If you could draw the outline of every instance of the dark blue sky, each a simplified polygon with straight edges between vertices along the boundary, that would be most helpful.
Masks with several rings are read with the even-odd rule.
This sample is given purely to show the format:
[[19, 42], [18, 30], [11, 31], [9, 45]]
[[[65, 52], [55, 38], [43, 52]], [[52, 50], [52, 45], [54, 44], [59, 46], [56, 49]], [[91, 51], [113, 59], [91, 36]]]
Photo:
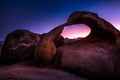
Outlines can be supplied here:
[[10, 32], [17, 29], [27, 29], [34, 32], [38, 33], [42, 33], [46, 32], [50, 30], [58, 25], [62, 24], [62, 23], [66, 22], [67, 19], [72, 12], [77, 11], [82, 11], [82, 10], [86, 11], [90, 11], [98, 13], [102, 18], [104, 18], [110, 22], [114, 25], [120, 30], [120, 1], [118, 0], [0, 0], [0, 40], [4, 40], [5, 36]]

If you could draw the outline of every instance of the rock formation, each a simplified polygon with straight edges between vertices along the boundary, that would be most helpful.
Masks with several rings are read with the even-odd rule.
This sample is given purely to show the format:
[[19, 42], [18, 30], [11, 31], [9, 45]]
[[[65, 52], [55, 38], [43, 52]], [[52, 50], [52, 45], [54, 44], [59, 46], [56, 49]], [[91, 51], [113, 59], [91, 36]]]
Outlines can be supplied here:
[[64, 45], [65, 41], [64, 39], [60, 34], [55, 40], [54, 42], [56, 47], [58, 47]]
[[[55, 45], [55, 41], [57, 41], [54, 39], [58, 39], [59, 42], [59, 38], [56, 37], [59, 37], [62, 32], [62, 30], [65, 28], [63, 27], [67, 24], [62, 24], [64, 25], [61, 25], [55, 28], [42, 36], [40, 42], [39, 40], [39, 44], [38, 42], [36, 46], [35, 45], [34, 59], [37, 63], [41, 64], [48, 65], [52, 63], [56, 54], [56, 49], [57, 49]], [[56, 45], [58, 45], [57, 43]]]
[[[80, 77], [82, 77], [93, 80], [93, 79], [100, 80], [106, 79], [107, 80], [111, 79], [112, 80], [120, 79], [120, 51], [119, 53], [120, 47], [120, 32], [111, 24], [105, 20], [101, 18], [95, 13], [84, 11], [78, 11], [71, 14], [66, 23], [61, 25], [57, 27], [45, 34], [38, 34], [25, 30], [17, 30], [12, 32], [7, 36], [4, 44], [2, 50], [2, 61], [8, 64], [8, 63], [27, 60], [32, 58], [37, 63], [41, 65], [41, 64], [46, 66], [43, 67], [49, 66], [50, 64], [50, 67], [55, 68], [69, 72]], [[27, 77], [26, 73], [30, 73], [30, 76], [25, 78], [27, 78], [32, 79], [36, 77], [41, 80], [41, 77], [36, 76], [37, 75], [41, 75], [41, 66], [38, 70], [38, 67], [31, 65], [27, 65], [26, 63], [24, 67], [23, 64], [19, 65], [17, 64], [15, 65], [3, 67], [0, 67], [0, 69], [6, 71], [2, 74], [0, 74], [0, 79], [7, 79], [4, 77], [9, 77], [13, 79], [21, 79], [17, 77], [23, 77], [23, 75], [15, 75], [19, 73], [19, 68], [23, 73]], [[60, 36], [65, 26], [69, 27], [69, 25], [77, 24], [81, 24], [81, 23], [85, 24], [90, 27], [91, 31], [91, 33], [85, 38], [78, 40], [78, 41], [65, 44], [63, 44], [63, 40], [65, 40]], [[57, 71], [54, 74], [59, 74], [59, 72], [61, 76], [61, 72]], [[73, 76], [71, 79], [75, 80]], [[58, 75], [56, 76], [53, 77], [59, 77]], [[46, 72], [44, 73], [48, 73], [50, 72]], [[51, 71], [49, 75], [51, 75]], [[43, 79], [47, 79], [45, 78], [43, 77]], [[69, 77], [64, 76], [67, 78]], [[31, 78], [28, 77], [32, 76], [31, 77]], [[13, 73], [15, 72], [16, 74]], [[10, 76], [12, 75], [13, 77]], [[51, 79], [53, 78], [48, 78]]]
[[[34, 49], [36, 46], [37, 45], [41, 43], [43, 39], [44, 36], [49, 34], [45, 33], [47, 34], [40, 34], [34, 33], [30, 31], [22, 29], [18, 30], [16, 30], [9, 33], [6, 38], [5, 41], [4, 45], [2, 49], [1, 55], [0, 56], [2, 56], [1, 58], [1, 62], [5, 64], [10, 64], [15, 63], [21, 61], [33, 59], [34, 53]], [[54, 42], [56, 47], [60, 46], [64, 44], [64, 39], [63, 37], [59, 35], [60, 36], [55, 37]], [[47, 45], [47, 39], [45, 37], [44, 41], [46, 42]]]
[[14, 63], [20, 61], [31, 59], [33, 58], [34, 47], [36, 44], [36, 42], [38, 42], [40, 38], [41, 37], [37, 34], [31, 32], [27, 30], [25, 30], [21, 29], [23, 30], [16, 30], [8, 34], [6, 38], [3, 46], [2, 48], [1, 57], [2, 55], [1, 60], [4, 64], [9, 64]]
[[64, 46], [59, 47], [57, 52], [58, 56], [58, 61], [56, 61], [56, 65], [58, 65], [62, 67], [62, 69], [69, 71], [77, 75], [87, 77], [85, 78], [94, 79], [113, 79], [117, 79], [120, 75], [120, 51], [119, 53], [120, 47], [120, 33], [116, 28], [115, 30], [114, 26], [105, 20], [101, 18], [96, 14], [91, 12], [83, 11], [80, 11], [72, 13], [67, 22], [68, 25], [76, 24], [80, 24], [81, 23], [85, 24], [91, 28], [91, 33], [85, 38], [73, 43], [62, 45]]

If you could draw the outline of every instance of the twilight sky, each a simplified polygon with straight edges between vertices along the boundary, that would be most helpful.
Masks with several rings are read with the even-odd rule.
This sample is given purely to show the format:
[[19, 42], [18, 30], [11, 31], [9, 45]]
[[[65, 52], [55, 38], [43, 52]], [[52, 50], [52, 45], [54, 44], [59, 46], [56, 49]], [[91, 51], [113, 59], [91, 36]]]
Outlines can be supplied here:
[[[98, 13], [100, 17], [101, 17], [112, 23], [116, 28], [120, 30], [120, 0], [0, 0], [0, 40], [4, 40], [6, 35], [10, 32], [17, 29], [27, 29], [33, 32], [38, 33], [43, 33], [47, 32], [53, 28], [65, 22], [71, 13], [75, 11], [90, 11]], [[80, 37], [88, 35], [90, 31], [90, 29], [86, 26], [82, 24], [83, 25], [77, 25], [66, 28], [65, 29], [62, 34], [64, 37], [68, 37], [71, 38], [79, 36]]]

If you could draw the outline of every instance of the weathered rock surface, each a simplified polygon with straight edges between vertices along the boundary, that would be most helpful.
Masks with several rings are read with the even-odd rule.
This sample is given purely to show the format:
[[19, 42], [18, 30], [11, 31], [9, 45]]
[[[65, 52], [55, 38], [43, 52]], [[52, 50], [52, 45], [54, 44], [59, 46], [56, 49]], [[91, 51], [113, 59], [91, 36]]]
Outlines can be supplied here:
[[56, 64], [60, 67], [61, 65], [62, 69], [63, 69], [73, 73], [80, 76], [83, 76], [90, 79], [104, 79], [108, 80], [109, 79], [114, 79], [112, 80], [119, 78], [120, 74], [120, 37], [120, 33], [116, 28], [115, 30], [114, 26], [105, 20], [101, 18], [96, 14], [91, 12], [81, 11], [77, 11], [79, 12], [74, 12], [69, 18], [67, 22], [67, 23], [71, 25], [74, 24], [78, 24], [82, 23], [85, 24], [91, 28], [91, 33], [85, 38], [75, 42], [68, 44], [62, 45], [64, 46], [59, 47], [57, 52], [58, 54], [58, 61], [56, 61]]
[[5, 66], [0, 66], [0, 80], [86, 80], [88, 79], [84, 79], [74, 75], [67, 72], [61, 71], [56, 69], [41, 67], [37, 67], [33, 65], [31, 65], [31, 62], [25, 62], [21, 63], [18, 63], [13, 65]]
[[36, 42], [38, 42], [40, 38], [39, 35], [34, 33], [27, 30], [23, 30], [24, 29], [20, 30], [16, 30], [8, 34], [3, 45], [1, 55], [1, 61], [6, 64], [9, 64], [17, 62], [26, 60], [31, 59], [33, 58], [34, 48], [34, 47], [36, 44]]
[[[6, 38], [5, 41], [4, 45], [3, 46], [1, 54], [2, 58], [1, 59], [4, 64], [10, 64], [15, 63], [21, 61], [32, 59], [33, 59], [34, 53], [34, 49], [36, 45], [38, 45], [39, 42], [40, 44], [42, 39], [40, 38], [44, 36], [48, 34], [40, 34], [34, 33], [30, 31], [22, 29], [19, 30], [16, 30], [9, 33]], [[59, 36], [55, 38], [54, 41], [56, 47], [60, 46], [64, 44], [64, 38], [61, 36]], [[47, 42], [47, 39], [44, 41]]]

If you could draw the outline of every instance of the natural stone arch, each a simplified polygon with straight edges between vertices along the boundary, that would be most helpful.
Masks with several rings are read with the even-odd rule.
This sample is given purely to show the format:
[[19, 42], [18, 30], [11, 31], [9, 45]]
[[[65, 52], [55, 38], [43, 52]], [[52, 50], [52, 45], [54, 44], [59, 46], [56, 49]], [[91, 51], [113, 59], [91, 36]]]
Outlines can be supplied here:
[[76, 42], [70, 43], [71, 44], [66, 44], [58, 48], [58, 49], [57, 53], [60, 57], [56, 63], [58, 65], [62, 67], [63, 69], [75, 74], [81, 76], [92, 79], [115, 79], [119, 77], [120, 73], [120, 56], [119, 52], [120, 48], [120, 32], [111, 24], [105, 20], [99, 17], [96, 13], [85, 11], [79, 11], [72, 13], [71, 16], [70, 16], [67, 21], [67, 25], [82, 24], [80, 23], [88, 25], [91, 29], [91, 33], [85, 38]]
[[67, 23], [71, 25], [74, 24], [82, 24], [80, 23], [85, 24], [90, 27], [91, 31], [90, 35], [86, 38], [93, 37], [98, 37], [102, 39], [107, 40], [115, 41], [117, 45], [118, 44], [119, 46], [120, 42], [120, 39], [119, 41], [120, 37], [120, 33], [112, 24], [101, 18], [95, 13], [86, 11], [77, 11], [73, 13], [72, 13], [69, 18], [68, 17]]

